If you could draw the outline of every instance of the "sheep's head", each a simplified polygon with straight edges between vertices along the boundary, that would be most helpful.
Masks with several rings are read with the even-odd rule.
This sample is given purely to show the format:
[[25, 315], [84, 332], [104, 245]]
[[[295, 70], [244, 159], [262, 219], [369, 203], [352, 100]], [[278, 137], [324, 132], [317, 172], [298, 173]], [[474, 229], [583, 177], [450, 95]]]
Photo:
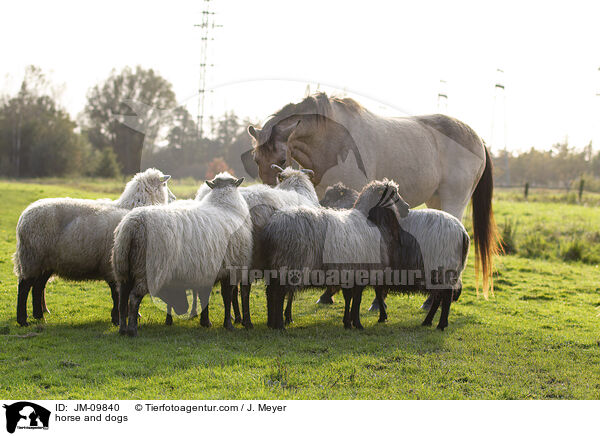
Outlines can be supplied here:
[[332, 186], [329, 186], [326, 190], [323, 198], [320, 202], [321, 205], [325, 207], [333, 207], [341, 202], [354, 197], [358, 195], [353, 189], [346, 187], [343, 183], [339, 182]]
[[221, 173], [217, 175], [214, 179], [205, 181], [206, 184], [212, 189], [218, 189], [237, 188], [243, 183], [244, 179], [243, 177], [238, 179], [225, 172], [226, 173]]
[[289, 179], [296, 178], [300, 178], [305, 180], [310, 181], [314, 175], [314, 171], [307, 169], [295, 169], [291, 167], [282, 168], [275, 164], [271, 164], [271, 168], [277, 172], [277, 184], [279, 185], [283, 182]]
[[143, 206], [162, 204], [166, 204], [176, 199], [175, 195], [168, 188], [167, 183], [171, 176], [163, 174], [162, 172], [154, 168], [150, 168], [143, 172], [138, 173], [128, 182], [123, 193], [118, 201], [124, 207], [131, 208]]
[[385, 179], [382, 181], [373, 181], [364, 187], [355, 203], [354, 208], [359, 210], [368, 217], [372, 217], [374, 209], [390, 209], [394, 214], [398, 220], [407, 216], [409, 212], [409, 206], [402, 198], [399, 193], [398, 185], [393, 181]]

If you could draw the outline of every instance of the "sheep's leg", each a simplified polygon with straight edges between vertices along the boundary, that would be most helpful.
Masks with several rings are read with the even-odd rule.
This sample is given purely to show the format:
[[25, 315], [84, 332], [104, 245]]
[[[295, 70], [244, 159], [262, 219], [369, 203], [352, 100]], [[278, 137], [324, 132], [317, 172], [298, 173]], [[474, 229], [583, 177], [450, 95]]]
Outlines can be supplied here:
[[431, 295], [432, 301], [429, 311], [425, 319], [422, 324], [422, 326], [431, 326], [432, 324], [433, 318], [438, 309], [439, 306], [441, 301], [441, 293], [439, 292], [435, 292], [435, 293]]
[[34, 318], [39, 319], [43, 319], [44, 307], [44, 289], [47, 282], [50, 276], [49, 274], [43, 274], [35, 279], [33, 283], [32, 298], [33, 310], [33, 314]]
[[284, 318], [283, 315], [284, 309], [283, 309], [286, 293], [287, 293], [285, 287], [277, 286], [274, 293], [273, 298], [273, 321], [275, 329], [285, 330]]
[[350, 313], [350, 309], [352, 300], [352, 289], [348, 288], [344, 288], [343, 293], [345, 304], [344, 314], [343, 319], [344, 328], [347, 329], [351, 329], [352, 325]]
[[42, 306], [43, 312], [50, 314], [50, 312], [47, 306], [46, 301], [46, 286], [47, 282], [51, 276], [52, 275], [51, 273], [47, 273], [45, 277], [44, 284], [41, 301], [42, 301]]
[[34, 279], [20, 279], [18, 286], [17, 316], [17, 321], [19, 325], [24, 326], [28, 326], [27, 317], [27, 301], [29, 292], [34, 283]]
[[249, 298], [251, 287], [251, 285], [241, 285], [241, 289], [242, 310], [243, 318], [242, 325], [247, 329], [252, 329], [253, 325], [251, 321], [251, 318], [249, 306]]
[[138, 317], [139, 307], [143, 298], [145, 294], [139, 292], [139, 290], [130, 293], [129, 297], [128, 320], [127, 334], [132, 337], [137, 336], [138, 324]]
[[193, 319], [197, 317], [198, 316], [197, 309], [198, 292], [198, 290], [196, 289], [192, 289], [192, 296], [193, 298], [192, 307], [190, 311], [189, 319]]
[[115, 282], [108, 282], [111, 291], [111, 295], [113, 303], [113, 306], [111, 312], [111, 321], [115, 326], [119, 326], [119, 295], [117, 290], [117, 286]]
[[167, 312], [165, 320], [165, 325], [169, 326], [173, 324], [172, 307], [171, 305], [167, 305]]
[[238, 297], [238, 287], [237, 285], [232, 288], [232, 297], [231, 295], [232, 306], [234, 313], [234, 323], [242, 323], [242, 316], [240, 312], [239, 302]]
[[128, 282], [119, 282], [117, 285], [119, 296], [119, 333], [123, 335], [128, 333], [127, 332], [128, 302], [132, 287], [132, 284]]
[[448, 320], [449, 310], [451, 305], [452, 299], [452, 290], [442, 291], [442, 309], [440, 319], [437, 328], [442, 331], [448, 326]]
[[355, 287], [352, 291], [352, 304], [351, 309], [352, 323], [354, 327], [360, 330], [364, 329], [361, 323], [360, 318], [360, 306], [362, 297], [363, 287]]
[[208, 328], [212, 327], [212, 324], [209, 317], [209, 307], [208, 305], [201, 311], [200, 318], [200, 326]]
[[459, 282], [459, 286], [455, 289], [452, 292], [453, 295], [452, 300], [454, 302], [458, 301], [462, 292], [462, 283]]
[[232, 286], [227, 283], [229, 279], [221, 280], [221, 292], [223, 300], [224, 308], [224, 320], [223, 327], [229, 330], [233, 330], [234, 328], [231, 321], [231, 302], [232, 290], [233, 286]]
[[388, 317], [387, 318], [387, 313], [386, 306], [384, 302], [384, 289], [381, 287], [375, 287], [376, 297], [377, 300], [379, 304], [379, 309], [380, 315], [378, 321], [380, 323], [386, 322]]
[[292, 315], [292, 306], [294, 295], [294, 291], [290, 291], [287, 295], [287, 299], [288, 298], [286, 307], [285, 312], [285, 325], [289, 325], [293, 322]]
[[332, 286], [328, 286], [323, 294], [322, 294], [317, 302], [317, 304], [332, 304], [334, 303], [333, 296], [341, 289], [338, 287]]

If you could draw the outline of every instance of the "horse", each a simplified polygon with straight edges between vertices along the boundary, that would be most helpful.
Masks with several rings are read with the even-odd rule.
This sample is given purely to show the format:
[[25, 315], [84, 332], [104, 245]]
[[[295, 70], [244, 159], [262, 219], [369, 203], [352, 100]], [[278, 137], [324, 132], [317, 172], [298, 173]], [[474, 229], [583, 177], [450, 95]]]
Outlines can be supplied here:
[[482, 139], [466, 124], [454, 118], [441, 114], [403, 117], [385, 117], [374, 114], [351, 98], [330, 97], [324, 93], [317, 93], [296, 104], [288, 104], [272, 115], [261, 129], [249, 125], [248, 132], [253, 141], [253, 149], [241, 155], [245, 169], [253, 177], [260, 177], [263, 183], [275, 186], [277, 173], [272, 167], [272, 163], [284, 168], [294, 161], [302, 167], [314, 170], [313, 183], [320, 199], [328, 186], [340, 182], [352, 189], [359, 190], [370, 181], [388, 178], [397, 182], [404, 199], [412, 208], [424, 203], [428, 207], [443, 210], [461, 220], [469, 200], [471, 200], [476, 261], [477, 284], [481, 268], [484, 296], [492, 285], [493, 256], [499, 253], [499, 237], [492, 209], [493, 181], [492, 175], [493, 169], [490, 154]]

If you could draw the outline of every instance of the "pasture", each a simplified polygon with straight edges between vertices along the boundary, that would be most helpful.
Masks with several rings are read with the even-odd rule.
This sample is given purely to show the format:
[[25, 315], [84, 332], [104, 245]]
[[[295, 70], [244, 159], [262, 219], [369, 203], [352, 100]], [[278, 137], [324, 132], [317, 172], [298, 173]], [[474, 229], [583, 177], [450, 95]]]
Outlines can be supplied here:
[[[247, 332], [239, 325], [233, 333], [222, 328], [223, 307], [220, 295], [214, 292], [210, 306], [213, 329], [199, 328], [199, 320], [176, 319], [173, 326], [164, 327], [164, 314], [146, 296], [141, 307], [140, 329], [138, 338], [121, 337], [110, 321], [111, 298], [104, 282], [67, 282], [57, 278], [47, 285], [47, 303], [51, 312], [42, 323], [31, 318], [31, 295], [28, 311], [32, 325], [22, 329], [15, 324], [16, 278], [13, 274], [11, 256], [15, 249], [15, 228], [19, 215], [30, 202], [43, 197], [117, 198], [123, 183], [85, 180], [74, 183], [53, 179], [28, 183], [0, 182], [0, 396], [6, 398], [239, 399], [600, 399], [600, 335], [598, 330], [600, 298], [600, 208], [596, 207], [598, 198], [590, 194], [585, 205], [533, 193], [526, 203], [516, 193], [499, 191], [494, 206], [499, 226], [512, 225], [510, 235], [516, 252], [498, 261], [494, 296], [487, 301], [475, 294], [472, 253], [464, 275], [464, 288], [459, 302], [452, 305], [449, 327], [443, 332], [419, 326], [425, 315], [419, 308], [424, 296], [389, 296], [388, 323], [377, 324], [377, 314], [366, 312], [374, 292], [367, 290], [363, 299], [362, 316], [365, 331], [343, 330], [341, 294], [332, 307], [314, 304], [322, 290], [311, 290], [299, 295], [294, 306], [294, 324], [285, 332], [267, 330], [264, 287], [254, 285], [250, 303], [255, 329]], [[198, 185], [192, 181], [174, 181], [169, 186], [180, 199], [192, 196]]]

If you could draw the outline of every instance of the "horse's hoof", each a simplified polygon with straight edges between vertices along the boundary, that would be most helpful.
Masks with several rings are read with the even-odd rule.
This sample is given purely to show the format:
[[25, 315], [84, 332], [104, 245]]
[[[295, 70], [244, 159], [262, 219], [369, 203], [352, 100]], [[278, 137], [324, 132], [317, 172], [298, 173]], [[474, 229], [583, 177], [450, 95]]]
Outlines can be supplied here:
[[378, 318], [378, 323], [383, 323], [387, 322], [387, 318], [380, 318], [379, 320]]
[[165, 325], [170, 326], [173, 324], [173, 319], [172, 315], [166, 315], [165, 324]]
[[119, 320], [112, 319], [111, 322], [114, 326], [119, 326]]
[[137, 335], [137, 329], [128, 329], [127, 331], [127, 335], [130, 337], [136, 337]]
[[351, 323], [344, 323], [344, 328], [348, 330], [350, 330], [352, 327]]
[[427, 312], [431, 309], [432, 301], [433, 303], [433, 299], [432, 297], [428, 297], [424, 302], [421, 307], [422, 310]]
[[432, 322], [423, 321], [421, 325], [422, 326], [426, 327], [430, 327], [432, 326]]
[[231, 331], [235, 330], [235, 329], [232, 324], [227, 324], [229, 323], [225, 324], [224, 323], [224, 328], [229, 331]]
[[18, 321], [20, 320], [17, 321], [20, 327], [25, 327], [29, 326], [29, 323], [25, 320]]
[[126, 328], [120, 328], [119, 330], [119, 334], [122, 335], [127, 335], [127, 333], [128, 333]]
[[251, 322], [249, 323], [248, 323], [244, 325], [245, 329], [250, 330], [254, 328], [253, 324]]
[[354, 327], [359, 330], [364, 330], [364, 326], [363, 328], [362, 324], [358, 323], [359, 324], [354, 324]]
[[205, 328], [210, 328], [212, 327], [212, 323], [209, 321], [205, 322], [201, 322], [200, 325]]
[[437, 329], [441, 331], [445, 331], [443, 330], [448, 326], [446, 325], [438, 324]]

